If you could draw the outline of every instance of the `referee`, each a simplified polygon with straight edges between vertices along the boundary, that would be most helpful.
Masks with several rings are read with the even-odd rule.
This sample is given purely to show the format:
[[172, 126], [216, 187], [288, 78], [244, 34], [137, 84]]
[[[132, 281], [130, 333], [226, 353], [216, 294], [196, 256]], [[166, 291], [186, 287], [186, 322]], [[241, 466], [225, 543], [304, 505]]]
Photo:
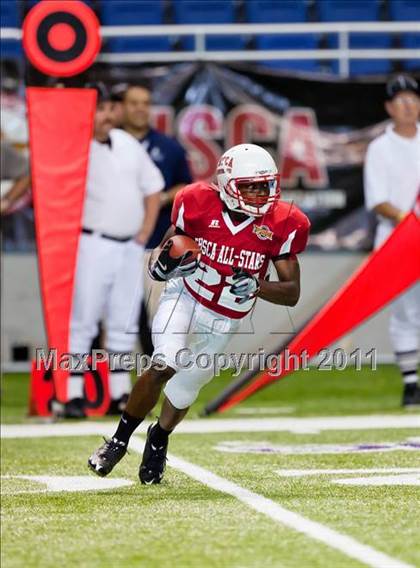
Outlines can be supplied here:
[[[137, 325], [143, 290], [143, 278], [144, 248], [154, 229], [160, 206], [160, 192], [164, 186], [164, 181], [160, 172], [141, 145], [129, 134], [113, 127], [113, 104], [104, 85], [100, 83], [95, 85], [98, 95], [98, 99], [94, 122], [94, 138], [91, 144], [81, 235], [79, 245], [70, 331], [70, 353], [84, 354], [89, 352], [92, 341], [97, 334], [99, 321], [105, 321], [105, 347], [113, 356], [114, 360], [118, 362], [118, 355], [133, 351], [138, 330]], [[110, 374], [111, 411], [118, 413], [122, 411], [131, 388], [130, 374], [117, 366]], [[70, 376], [67, 402], [64, 409], [64, 417], [85, 417], [83, 376], [74, 371]]]
[[156, 226], [146, 247], [152, 249], [158, 246], [170, 225], [170, 220], [172, 204], [176, 194], [181, 188], [193, 181], [188, 164], [185, 150], [175, 138], [164, 135], [150, 126], [151, 104], [151, 92], [145, 85], [128, 85], [123, 97], [123, 128], [139, 141], [163, 175], [165, 182], [164, 190], [161, 194], [161, 208]]
[[[420, 126], [418, 122], [420, 111], [420, 101], [417, 81], [408, 76], [399, 75], [387, 84], [385, 108], [392, 120], [385, 132], [369, 145], [365, 161], [364, 182], [366, 207], [376, 213], [378, 220], [375, 242], [376, 248], [392, 233], [394, 228], [413, 207], [420, 189]], [[420, 282], [396, 299], [392, 306], [389, 330], [396, 360], [402, 374], [404, 385], [402, 403], [404, 407], [420, 405], [420, 390], [418, 383], [420, 312]]]

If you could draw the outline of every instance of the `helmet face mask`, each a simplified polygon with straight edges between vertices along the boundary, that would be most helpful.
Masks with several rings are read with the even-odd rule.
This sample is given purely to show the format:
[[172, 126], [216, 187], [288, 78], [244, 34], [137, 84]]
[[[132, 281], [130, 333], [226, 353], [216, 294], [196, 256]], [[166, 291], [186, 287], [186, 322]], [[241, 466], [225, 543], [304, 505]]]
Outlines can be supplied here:
[[280, 177], [273, 159], [267, 151], [257, 145], [249, 144], [241, 144], [230, 149], [220, 158], [217, 168], [217, 178], [221, 199], [230, 210], [250, 216], [259, 217], [267, 213], [280, 197]]
[[226, 193], [237, 201], [239, 208], [234, 209], [238, 211], [253, 216], [260, 216], [266, 213], [280, 196], [279, 173], [272, 176], [263, 176], [252, 178], [231, 178], [226, 185]]

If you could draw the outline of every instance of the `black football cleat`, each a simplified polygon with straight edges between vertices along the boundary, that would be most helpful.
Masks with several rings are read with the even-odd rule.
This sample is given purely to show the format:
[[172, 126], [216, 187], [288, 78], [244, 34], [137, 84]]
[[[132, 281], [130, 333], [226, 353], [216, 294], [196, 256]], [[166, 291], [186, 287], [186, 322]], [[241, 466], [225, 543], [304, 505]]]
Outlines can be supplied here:
[[108, 440], [104, 437], [105, 443], [92, 454], [88, 460], [88, 466], [93, 472], [99, 476], [104, 477], [109, 474], [118, 462], [123, 458], [127, 451], [127, 445], [113, 438]]
[[159, 484], [163, 477], [166, 465], [167, 457], [167, 449], [168, 445], [167, 443], [158, 447], [153, 444], [150, 439], [152, 430], [155, 426], [151, 424], [148, 429], [147, 436], [142, 459], [139, 470], [139, 477], [142, 484], [150, 485], [153, 484]]
[[419, 386], [415, 383], [404, 384], [403, 396], [402, 401], [402, 406], [407, 409], [420, 407], [420, 390]]

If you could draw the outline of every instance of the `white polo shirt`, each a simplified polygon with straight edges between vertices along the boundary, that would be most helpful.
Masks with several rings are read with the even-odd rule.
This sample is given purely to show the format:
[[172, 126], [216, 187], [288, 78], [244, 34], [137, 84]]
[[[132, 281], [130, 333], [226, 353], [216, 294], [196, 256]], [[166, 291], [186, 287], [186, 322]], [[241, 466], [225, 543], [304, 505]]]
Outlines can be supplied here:
[[117, 237], [132, 237], [140, 230], [144, 216], [144, 197], [163, 190], [164, 180], [160, 171], [155, 165], [141, 144], [129, 134], [119, 129], [114, 129], [110, 131], [111, 144], [101, 143], [93, 139], [91, 143], [88, 170], [86, 194], [82, 225], [86, 228]]
[[[407, 212], [413, 208], [417, 195], [420, 190], [420, 125], [417, 126], [417, 135], [411, 139], [395, 134], [392, 123], [387, 126], [385, 133], [371, 142], [368, 148], [365, 160], [364, 177], [364, 186], [366, 207], [370, 210], [381, 203], [388, 202], [400, 209]], [[389, 235], [395, 227], [391, 220], [378, 216], [378, 224], [375, 242], [375, 246], [379, 246]]]

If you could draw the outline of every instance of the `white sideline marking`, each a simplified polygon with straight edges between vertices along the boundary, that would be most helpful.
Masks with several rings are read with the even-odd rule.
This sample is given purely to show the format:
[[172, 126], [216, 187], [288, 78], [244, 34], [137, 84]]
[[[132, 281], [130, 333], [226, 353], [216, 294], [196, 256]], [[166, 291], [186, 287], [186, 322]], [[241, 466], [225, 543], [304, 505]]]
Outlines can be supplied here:
[[33, 423], [13, 425], [1, 425], [1, 438], [33, 438], [78, 436], [99, 435], [107, 435], [111, 436], [115, 431], [117, 422], [80, 422], [75, 424], [63, 423], [31, 424]]
[[[270, 499], [246, 489], [203, 468], [176, 456], [168, 453], [168, 465], [180, 471], [199, 482], [217, 491], [229, 494], [258, 512], [262, 513], [274, 520], [309, 537], [321, 542], [332, 548], [373, 568], [413, 568], [412, 566], [389, 556], [367, 545], [361, 543], [351, 537], [344, 535], [317, 522], [313, 521], [283, 507]], [[143, 452], [144, 443], [136, 437], [131, 437], [130, 446], [134, 451]]]
[[104, 490], [129, 486], [133, 484], [133, 481], [120, 478], [101, 478], [90, 476], [56, 476], [16, 475], [3, 475], [1, 479], [21, 479], [39, 483], [46, 486], [46, 488], [42, 487], [38, 489], [30, 489], [26, 491], [22, 489], [15, 491], [7, 491], [1, 494], [32, 493], [65, 492]]
[[246, 416], [258, 414], [265, 415], [292, 414], [297, 409], [293, 406], [263, 407], [256, 407], [238, 406], [232, 410], [235, 414], [240, 415], [246, 415]]
[[384, 473], [404, 474], [405, 473], [416, 473], [420, 474], [420, 469], [414, 468], [365, 468], [363, 469], [300, 469], [296, 470], [284, 469], [275, 470], [275, 473], [283, 477], [298, 477], [318, 475], [365, 474]]
[[[420, 428], [420, 415], [377, 415], [304, 418], [256, 418], [184, 420], [174, 432], [191, 434], [212, 433], [257, 432], [286, 432], [302, 434], [313, 433], [334, 430], [356, 430]], [[72, 424], [64, 423], [1, 425], [1, 437], [6, 438], [20, 438], [62, 436], [98, 435], [113, 435], [118, 421], [106, 422], [95, 422], [91, 421]], [[146, 431], [149, 423], [141, 423], [139, 431]]]
[[405, 474], [382, 476], [351, 478], [332, 480], [332, 483], [343, 485], [356, 486], [394, 486], [399, 485], [420, 486], [420, 473], [415, 474], [411, 473], [412, 474]]

